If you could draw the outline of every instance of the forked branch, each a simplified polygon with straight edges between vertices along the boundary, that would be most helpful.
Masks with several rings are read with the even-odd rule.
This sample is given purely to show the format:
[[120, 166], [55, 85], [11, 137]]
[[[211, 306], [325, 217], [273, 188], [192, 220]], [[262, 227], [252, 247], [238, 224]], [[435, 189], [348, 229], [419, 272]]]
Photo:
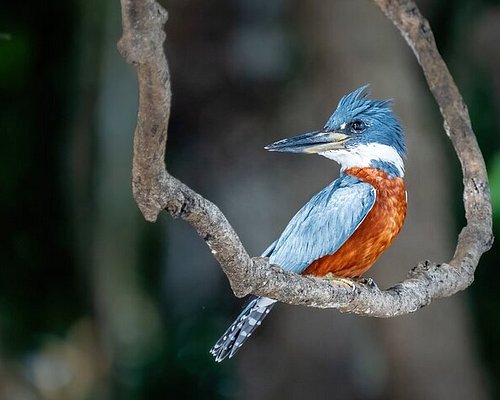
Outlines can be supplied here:
[[452, 295], [470, 285], [480, 258], [492, 245], [492, 214], [487, 176], [483, 158], [474, 135], [466, 106], [437, 48], [429, 25], [412, 0], [374, 0], [387, 17], [394, 23], [415, 53], [443, 117], [445, 131], [451, 140], [462, 166], [464, 187], [464, 201], [467, 223], [460, 234], [453, 259], [449, 263], [421, 262], [409, 272], [407, 279], [386, 290], [380, 290], [374, 285], [353, 282], [353, 289], [339, 282], [298, 275], [268, 264], [267, 259], [249, 256], [226, 218], [217, 207], [168, 173], [164, 161], [171, 96], [168, 66], [163, 47], [165, 36], [163, 28], [167, 18], [167, 12], [154, 0], [121, 0], [123, 33], [119, 43], [120, 52], [126, 61], [136, 66], [139, 83], [139, 110], [134, 142], [133, 171], [133, 190], [135, 199], [146, 220], [155, 221], [161, 210], [166, 210], [174, 217], [180, 217], [193, 226], [209, 247], [225, 273], [236, 296], [242, 297], [250, 293], [270, 297], [286, 303], [338, 309], [342, 311], [377, 317], [388, 317], [413, 312], [430, 303], [433, 299]]

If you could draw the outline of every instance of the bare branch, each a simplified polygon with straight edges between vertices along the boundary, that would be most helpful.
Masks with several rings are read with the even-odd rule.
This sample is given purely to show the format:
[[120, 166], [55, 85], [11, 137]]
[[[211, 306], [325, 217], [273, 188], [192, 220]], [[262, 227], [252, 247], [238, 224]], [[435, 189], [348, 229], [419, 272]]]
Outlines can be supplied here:
[[472, 128], [467, 108], [445, 63], [438, 52], [432, 31], [428, 22], [421, 14], [413, 1], [405, 0], [394, 1], [382, 0], [374, 1], [399, 30], [413, 51], [423, 71], [429, 87], [437, 102], [444, 121], [444, 128], [453, 145], [462, 166], [464, 189], [464, 203], [467, 222], [467, 226], [461, 232], [454, 256], [450, 264], [457, 266], [470, 265], [476, 267], [479, 261], [480, 256], [491, 247], [493, 239], [492, 230], [492, 214], [487, 173], [482, 155]]
[[139, 84], [139, 104], [138, 121], [134, 138], [134, 150], [132, 178], [133, 192], [136, 201], [146, 220], [153, 222], [166, 204], [168, 193], [166, 189], [168, 177], [164, 162], [171, 102], [170, 80], [168, 66], [163, 48], [165, 37], [163, 27], [167, 19], [167, 12], [154, 0], [121, 0], [123, 34], [118, 44], [120, 52], [127, 62], [136, 66]]
[[443, 116], [445, 130], [452, 142], [462, 165], [464, 177], [464, 202], [468, 224], [461, 232], [453, 259], [448, 263], [422, 262], [410, 271], [406, 280], [389, 289], [381, 291], [375, 285], [353, 282], [352, 287], [340, 282], [297, 275], [271, 265], [263, 257], [250, 258], [230, 224], [217, 207], [168, 173], [164, 161], [171, 94], [167, 62], [163, 49], [163, 26], [166, 20], [166, 12], [153, 0], [122, 0], [123, 35], [119, 43], [119, 48], [126, 61], [137, 66], [140, 100], [138, 119], [134, 143], [133, 184], [134, 196], [146, 220], [153, 222], [164, 208], [174, 217], [180, 217], [192, 225], [207, 244], [228, 278], [235, 295], [241, 297], [250, 293], [270, 297], [286, 303], [338, 309], [342, 311], [377, 317], [388, 317], [413, 312], [430, 303], [433, 299], [451, 295], [471, 285], [481, 255], [491, 247], [493, 239], [491, 209], [487, 177], [484, 162], [471, 127], [467, 109], [449, 72], [437, 49], [429, 24], [422, 16], [413, 1], [401, 0], [373, 0], [400, 31], [416, 55]]

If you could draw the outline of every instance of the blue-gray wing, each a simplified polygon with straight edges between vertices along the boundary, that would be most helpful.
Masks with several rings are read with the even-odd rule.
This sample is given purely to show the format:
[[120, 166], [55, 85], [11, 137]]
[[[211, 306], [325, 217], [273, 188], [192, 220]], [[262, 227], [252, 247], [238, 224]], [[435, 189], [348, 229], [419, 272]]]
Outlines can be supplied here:
[[264, 255], [269, 256], [270, 262], [295, 273], [301, 273], [314, 261], [326, 255], [335, 253], [355, 231], [372, 208], [376, 198], [376, 192], [373, 186], [350, 175], [344, 175], [333, 182], [316, 195], [295, 214], [286, 227], [279, 239], [268, 248]]

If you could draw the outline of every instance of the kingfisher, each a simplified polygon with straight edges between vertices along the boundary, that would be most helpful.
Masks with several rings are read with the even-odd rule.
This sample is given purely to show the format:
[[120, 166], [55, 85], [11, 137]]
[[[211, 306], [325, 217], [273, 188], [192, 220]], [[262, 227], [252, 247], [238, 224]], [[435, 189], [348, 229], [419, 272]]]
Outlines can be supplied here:
[[[406, 216], [407, 195], [403, 178], [406, 149], [402, 127], [393, 112], [391, 100], [369, 99], [366, 85], [342, 97], [337, 107], [322, 129], [278, 141], [265, 147], [268, 151], [314, 154], [318, 154], [339, 163], [341, 167], [340, 176], [309, 200], [290, 220], [280, 237], [265, 250], [262, 256], [269, 258], [269, 262], [294, 273], [322, 277], [333, 274], [336, 279], [360, 278], [389, 246], [401, 230]], [[271, 310], [277, 301], [266, 297], [252, 296], [239, 315], [217, 342], [210, 351], [217, 362], [233, 357]]]

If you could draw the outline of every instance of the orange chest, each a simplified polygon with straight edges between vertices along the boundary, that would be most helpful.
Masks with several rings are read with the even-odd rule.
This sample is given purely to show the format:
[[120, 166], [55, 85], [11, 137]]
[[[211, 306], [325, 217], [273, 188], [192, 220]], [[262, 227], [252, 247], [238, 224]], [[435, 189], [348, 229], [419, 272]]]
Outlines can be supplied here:
[[369, 269], [392, 242], [402, 228], [405, 219], [407, 203], [406, 198], [406, 191], [403, 179], [398, 177], [392, 178], [388, 177], [386, 173], [372, 168], [352, 168], [344, 172], [358, 178], [372, 185], [376, 191], [376, 199], [372, 208], [358, 228], [340, 248], [334, 253], [323, 257], [313, 262], [303, 273], [319, 276], [323, 276], [330, 273], [345, 277], [359, 277]]

